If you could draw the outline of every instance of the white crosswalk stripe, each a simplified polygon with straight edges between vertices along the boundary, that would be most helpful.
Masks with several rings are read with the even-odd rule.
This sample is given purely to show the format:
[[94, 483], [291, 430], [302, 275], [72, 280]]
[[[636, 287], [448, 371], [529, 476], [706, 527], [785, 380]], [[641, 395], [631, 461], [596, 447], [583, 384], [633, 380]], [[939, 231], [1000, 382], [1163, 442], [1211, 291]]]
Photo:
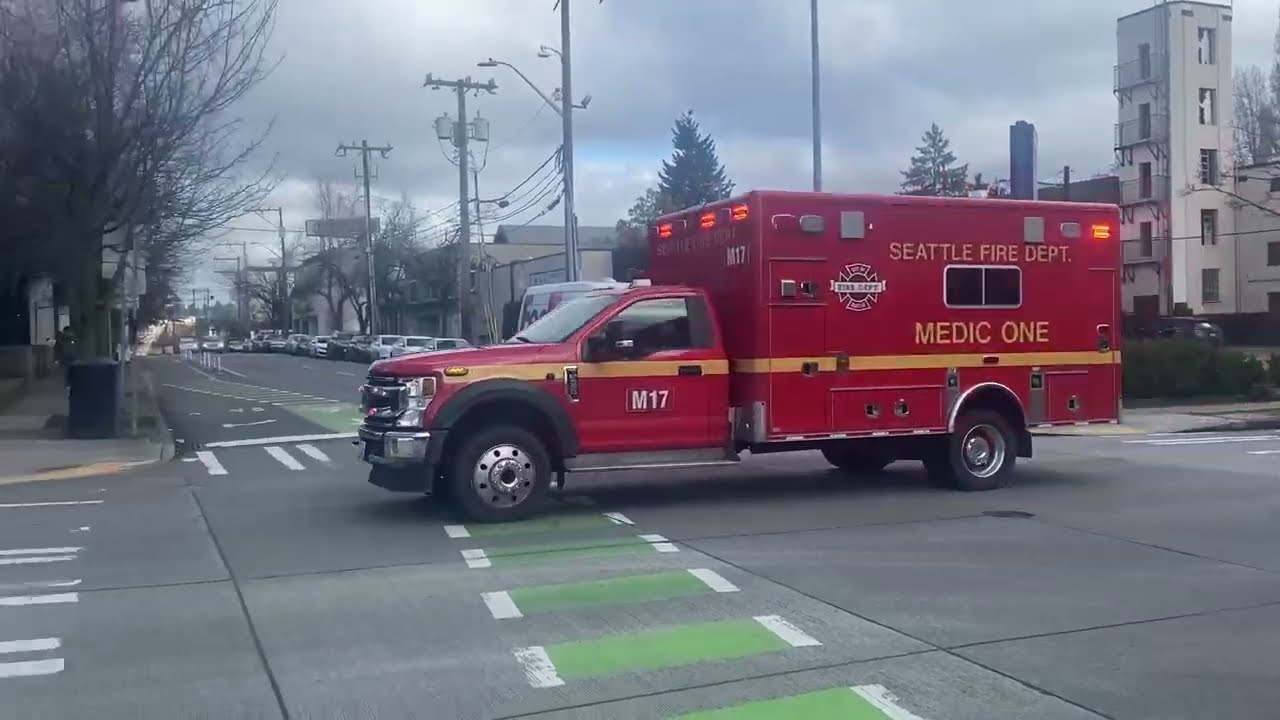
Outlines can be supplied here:
[[[199, 450], [187, 461], [202, 467], [209, 476], [225, 476], [233, 474], [237, 462], [261, 449], [276, 462], [293, 472], [321, 469], [331, 470], [339, 465], [334, 460], [332, 447], [326, 452], [315, 438], [321, 440], [348, 439], [348, 433], [321, 436], [303, 436], [267, 438], [262, 442], [243, 447], [237, 446]], [[261, 470], [260, 463], [254, 463], [254, 473]], [[305, 439], [311, 442], [297, 442]]]
[[264, 448], [267, 453], [287, 468], [293, 471], [302, 471], [307, 468], [280, 446], [268, 446]]

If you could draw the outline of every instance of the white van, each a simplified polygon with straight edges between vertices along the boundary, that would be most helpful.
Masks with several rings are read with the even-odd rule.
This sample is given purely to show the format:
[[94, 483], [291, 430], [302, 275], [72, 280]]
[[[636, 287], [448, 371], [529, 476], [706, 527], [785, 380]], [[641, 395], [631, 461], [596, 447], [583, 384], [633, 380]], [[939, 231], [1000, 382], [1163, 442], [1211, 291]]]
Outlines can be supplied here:
[[583, 281], [556, 283], [532, 286], [525, 291], [520, 307], [517, 326], [513, 334], [518, 333], [555, 308], [594, 290], [625, 288], [629, 285], [610, 279], [596, 281]]

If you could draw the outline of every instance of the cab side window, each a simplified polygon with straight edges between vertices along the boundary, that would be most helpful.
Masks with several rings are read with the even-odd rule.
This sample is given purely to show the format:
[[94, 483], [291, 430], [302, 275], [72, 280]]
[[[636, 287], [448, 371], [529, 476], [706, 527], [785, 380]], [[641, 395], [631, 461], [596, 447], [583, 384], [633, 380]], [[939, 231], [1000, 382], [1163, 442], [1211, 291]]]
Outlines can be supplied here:
[[650, 353], [668, 350], [689, 349], [693, 347], [689, 313], [686, 298], [667, 298], [641, 301], [622, 311], [615, 319], [621, 326], [621, 338], [633, 340], [637, 349]]

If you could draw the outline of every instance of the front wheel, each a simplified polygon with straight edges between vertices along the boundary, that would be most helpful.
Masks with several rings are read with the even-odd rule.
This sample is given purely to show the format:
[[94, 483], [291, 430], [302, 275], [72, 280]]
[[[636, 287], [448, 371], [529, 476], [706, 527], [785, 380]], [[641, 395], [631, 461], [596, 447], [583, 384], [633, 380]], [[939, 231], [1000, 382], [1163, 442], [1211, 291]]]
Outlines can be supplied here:
[[938, 454], [925, 460], [925, 464], [932, 481], [966, 491], [982, 491], [996, 489], [1006, 484], [1014, 469], [1017, 453], [1017, 438], [1003, 417], [991, 411], [976, 410], [962, 414], [957, 420], [954, 432], [948, 437], [945, 449], [939, 448]]
[[543, 444], [533, 433], [518, 427], [496, 427], [478, 432], [463, 442], [457, 453], [453, 455], [447, 475], [451, 498], [468, 518], [481, 522], [503, 522], [522, 519], [534, 513], [545, 494], [551, 478], [549, 454]]

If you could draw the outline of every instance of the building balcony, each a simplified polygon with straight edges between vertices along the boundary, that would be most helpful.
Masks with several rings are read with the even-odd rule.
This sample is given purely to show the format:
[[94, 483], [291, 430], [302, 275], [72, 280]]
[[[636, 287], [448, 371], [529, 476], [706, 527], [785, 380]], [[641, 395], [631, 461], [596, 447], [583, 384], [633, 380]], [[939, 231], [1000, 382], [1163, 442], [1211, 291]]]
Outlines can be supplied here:
[[1146, 144], [1168, 144], [1170, 136], [1170, 129], [1169, 116], [1164, 114], [1152, 115], [1148, 118], [1138, 118], [1115, 124], [1114, 129], [1114, 149], [1118, 150]]
[[1167, 60], [1163, 54], [1151, 54], [1148, 61], [1136, 60], [1126, 62], [1114, 66], [1114, 92], [1118, 93], [1148, 84], [1161, 83], [1167, 81]]
[[1151, 264], [1162, 264], [1168, 255], [1169, 241], [1168, 237], [1153, 237], [1145, 240], [1140, 238], [1127, 238], [1121, 241], [1123, 261], [1124, 266], [1135, 266]]
[[1171, 185], [1169, 175], [1158, 175], [1143, 179], [1137, 179], [1121, 182], [1121, 206], [1130, 206], [1148, 204], [1160, 204], [1169, 202]]

